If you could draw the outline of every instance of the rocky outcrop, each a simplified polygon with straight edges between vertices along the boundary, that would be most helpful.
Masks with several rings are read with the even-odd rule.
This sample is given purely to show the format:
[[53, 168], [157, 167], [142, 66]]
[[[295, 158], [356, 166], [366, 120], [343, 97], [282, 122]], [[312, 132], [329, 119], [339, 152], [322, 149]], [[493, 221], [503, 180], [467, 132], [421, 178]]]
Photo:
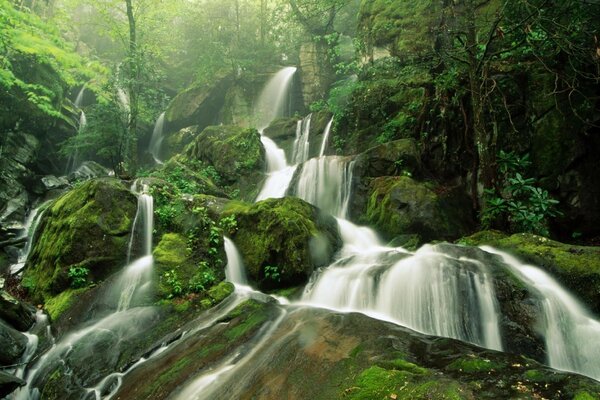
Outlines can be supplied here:
[[0, 370], [0, 397], [4, 398], [21, 386], [25, 385], [25, 381], [7, 373]]
[[354, 170], [356, 175], [362, 178], [370, 178], [386, 176], [395, 176], [405, 174], [412, 176], [418, 176], [422, 170], [421, 159], [421, 155], [417, 142], [413, 139], [401, 139], [376, 146], [371, 148], [357, 156]]
[[104, 279], [126, 262], [127, 246], [137, 203], [136, 198], [123, 183], [115, 179], [105, 178], [86, 182], [60, 197], [47, 209], [38, 226], [35, 242], [26, 265], [22, 283], [34, 301], [42, 303], [59, 294], [71, 286], [70, 268], [79, 268], [87, 272], [88, 283]]
[[305, 108], [307, 108], [314, 102], [325, 99], [331, 85], [335, 79], [335, 73], [328, 59], [328, 44], [323, 41], [316, 41], [302, 44], [300, 51], [300, 77], [302, 84], [302, 89]]
[[471, 231], [474, 226], [474, 217], [471, 212], [469, 198], [459, 189], [443, 189], [432, 183], [424, 182], [419, 182], [407, 176], [378, 177], [369, 182], [368, 198], [360, 221], [374, 227], [389, 240], [398, 235], [417, 234], [423, 242], [444, 239], [456, 239]]
[[490, 245], [517, 255], [520, 259], [542, 268], [549, 272], [572, 292], [596, 314], [600, 316], [600, 247], [581, 246], [565, 244], [542, 237], [530, 234], [517, 234], [510, 236], [494, 231], [483, 231], [469, 237], [461, 239], [460, 243], [472, 245]]
[[209, 83], [200, 84], [193, 86], [178, 94], [171, 102], [166, 112], [166, 130], [173, 132], [189, 126], [198, 125], [202, 128], [210, 125], [219, 123], [218, 117], [225, 101], [226, 94], [232, 85], [234, 80], [231, 74], [225, 72], [216, 75]]
[[341, 244], [335, 219], [325, 214], [313, 206], [299, 199], [293, 198], [270, 199], [252, 205], [230, 204], [222, 216], [234, 216], [237, 221], [237, 228], [231, 237], [238, 247], [247, 269], [249, 276], [260, 288], [267, 289], [304, 284], [316, 268], [327, 265]]
[[[600, 385], [595, 381], [578, 375], [558, 372], [524, 357], [486, 350], [454, 340], [423, 335], [400, 326], [375, 320], [361, 314], [338, 314], [323, 310], [307, 308], [281, 315], [276, 305], [252, 300], [237, 307], [218, 324], [201, 334], [190, 335], [168, 352], [169, 356], [150, 361], [126, 376], [116, 397], [125, 398], [161, 399], [176, 391], [185, 390], [188, 384], [209, 371], [209, 366], [228, 357], [254, 338], [262, 337], [260, 351], [250, 352], [235, 365], [233, 374], [223, 374], [224, 383], [215, 383], [203, 389], [203, 395], [212, 398], [246, 398], [269, 399], [298, 398], [323, 399], [440, 399], [521, 398], [525, 399], [552, 398], [558, 393], [565, 398], [595, 398], [600, 391]], [[284, 319], [272, 324], [279, 314]], [[268, 336], [263, 336], [267, 325], [275, 331], [266, 330]]]
[[13, 365], [17, 363], [25, 350], [27, 342], [26, 336], [9, 326], [4, 321], [0, 319], [0, 347], [2, 350], [0, 353], [0, 365]]
[[263, 175], [266, 165], [264, 149], [260, 140], [260, 136], [255, 129], [244, 128], [233, 126], [211, 126], [202, 131], [186, 148], [182, 160], [186, 164], [200, 162], [206, 167], [210, 166], [216, 175], [214, 179], [218, 178], [218, 184], [223, 187], [227, 187], [231, 190], [237, 190], [241, 198], [250, 200], [255, 198], [259, 189], [259, 182], [263, 180]]
[[35, 309], [31, 306], [17, 299], [4, 290], [4, 278], [0, 278], [0, 319], [2, 319], [20, 331], [27, 331], [32, 326], [35, 321], [34, 313]]

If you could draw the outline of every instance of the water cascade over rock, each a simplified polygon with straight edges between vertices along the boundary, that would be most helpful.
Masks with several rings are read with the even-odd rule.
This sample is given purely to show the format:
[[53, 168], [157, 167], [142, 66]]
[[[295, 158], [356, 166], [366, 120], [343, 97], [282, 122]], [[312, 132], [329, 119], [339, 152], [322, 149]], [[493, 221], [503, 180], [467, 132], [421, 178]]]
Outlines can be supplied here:
[[324, 130], [322, 142], [319, 155], [321, 157], [325, 155], [325, 151], [327, 147], [332, 126], [334, 121], [334, 117], [332, 117], [326, 126], [325, 130]]
[[155, 124], [150, 142], [148, 151], [152, 156], [154, 160], [157, 164], [164, 164], [160, 159], [162, 144], [164, 140], [165, 111], [158, 118]]
[[21, 272], [25, 265], [32, 247], [33, 242], [35, 235], [36, 229], [43, 215], [43, 213], [51, 201], [46, 201], [39, 206], [33, 209], [29, 214], [25, 222], [23, 231], [20, 238], [27, 238], [25, 246], [21, 249], [19, 251], [17, 262], [10, 267], [10, 272], [13, 274], [17, 274]]
[[297, 126], [296, 135], [296, 139], [294, 143], [294, 151], [292, 159], [295, 164], [300, 164], [307, 161], [309, 156], [310, 140], [310, 133], [312, 113], [305, 118], [298, 121]]
[[482, 246], [482, 249], [490, 253], [499, 255], [508, 266], [527, 284], [535, 289], [541, 300], [543, 314], [540, 319], [538, 329], [545, 339], [548, 363], [551, 367], [561, 370], [580, 373], [600, 381], [600, 343], [598, 339], [600, 335], [600, 322], [593, 318], [586, 309], [551, 276], [537, 267], [524, 264], [511, 255], [488, 246]]

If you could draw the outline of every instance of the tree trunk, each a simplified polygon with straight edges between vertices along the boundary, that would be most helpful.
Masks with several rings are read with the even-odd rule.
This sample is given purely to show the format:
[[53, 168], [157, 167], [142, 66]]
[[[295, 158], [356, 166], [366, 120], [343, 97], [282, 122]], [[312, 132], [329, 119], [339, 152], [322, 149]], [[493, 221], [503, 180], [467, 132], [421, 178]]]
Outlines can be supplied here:
[[128, 133], [130, 145], [130, 159], [132, 174], [136, 171], [138, 162], [137, 139], [138, 100], [138, 93], [139, 71], [137, 56], [137, 47], [136, 24], [135, 17], [133, 11], [132, 0], [125, 0], [126, 4], [127, 14], [129, 26], [129, 52], [128, 57], [129, 63], [129, 80], [128, 84], [129, 98], [129, 110]]

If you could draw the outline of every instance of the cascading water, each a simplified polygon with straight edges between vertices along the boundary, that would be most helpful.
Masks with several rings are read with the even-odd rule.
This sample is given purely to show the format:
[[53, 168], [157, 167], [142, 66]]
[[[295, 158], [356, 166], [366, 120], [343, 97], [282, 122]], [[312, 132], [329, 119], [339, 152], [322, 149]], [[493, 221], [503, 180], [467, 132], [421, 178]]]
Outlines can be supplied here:
[[593, 318], [583, 306], [555, 280], [545, 272], [534, 266], [524, 264], [511, 255], [488, 246], [482, 246], [483, 251], [499, 255], [508, 266], [528, 285], [541, 295], [543, 314], [540, 319], [538, 329], [545, 339], [548, 359], [548, 363], [552, 368], [579, 373], [600, 380], [600, 328], [600, 322]]
[[299, 164], [303, 163], [307, 161], [309, 157], [310, 143], [309, 139], [311, 124], [312, 114], [309, 114], [307, 117], [297, 122], [296, 139], [294, 143], [293, 155], [292, 159], [295, 164]]
[[224, 245], [227, 258], [226, 272], [225, 272], [227, 280], [236, 285], [248, 285], [248, 282], [246, 276], [244, 264], [241, 255], [233, 242], [228, 238], [224, 236]]
[[330, 134], [331, 130], [334, 120], [333, 116], [326, 126], [325, 130], [324, 130], [322, 142], [320, 151], [319, 155], [320, 157], [324, 156], [326, 148], [327, 147]]
[[51, 201], [48, 201], [41, 204], [40, 206], [33, 209], [28, 216], [25, 222], [23, 232], [20, 238], [27, 238], [26, 245], [19, 251], [17, 263], [10, 266], [11, 274], [17, 274], [21, 272], [25, 265], [32, 247], [33, 241], [37, 227], [43, 216], [44, 212]]
[[268, 175], [261, 191], [257, 197], [256, 201], [263, 200], [269, 198], [279, 198], [284, 196], [296, 169], [296, 166], [289, 166], [286, 159], [285, 153], [282, 149], [278, 147], [274, 141], [263, 134], [263, 132], [275, 118], [283, 116], [289, 111], [289, 93], [294, 74], [296, 73], [297, 68], [293, 67], [287, 67], [279, 71], [267, 84], [261, 93], [257, 102], [257, 106], [255, 111], [261, 136], [261, 141], [265, 149], [267, 161], [267, 169]]
[[306, 201], [339, 218], [346, 218], [348, 209], [351, 192], [354, 162], [342, 157], [332, 156], [311, 159], [303, 164], [302, 168], [295, 192], [296, 196]]
[[[102, 346], [126, 343], [131, 338], [143, 331], [145, 324], [155, 316], [155, 310], [151, 307], [141, 307], [133, 308], [136, 300], [144, 295], [150, 287], [153, 262], [152, 251], [153, 209], [153, 198], [148, 193], [148, 186], [136, 181], [132, 187], [132, 191], [138, 195], [138, 209], [134, 220], [128, 252], [128, 258], [133, 254], [135, 245], [141, 240], [141, 250], [142, 256], [129, 264], [117, 278], [111, 288], [104, 295], [106, 304], [114, 304], [115, 294], [118, 301], [114, 307], [114, 312], [86, 327], [71, 333], [52, 346], [37, 362], [34, 366], [26, 371], [26, 385], [14, 393], [13, 400], [37, 400], [41, 396], [37, 387], [58, 365], [63, 364], [68, 370], [69, 366], [68, 358], [74, 353], [94, 355], [94, 348], [102, 342]], [[96, 394], [96, 398], [100, 399], [100, 394], [104, 389], [93, 388], [88, 390]]]
[[[78, 127], [77, 131], [77, 135], [81, 134], [84, 130], [87, 125], [87, 118], [85, 113], [82, 108], [84, 94], [86, 87], [84, 85], [79, 92], [74, 103], [75, 107], [80, 110], [80, 115]], [[67, 172], [72, 172], [78, 167], [80, 163], [78, 151], [74, 151], [76, 152], [70, 156], [67, 165]]]
[[314, 278], [312, 283], [308, 285], [302, 299], [303, 304], [345, 311], [357, 311], [382, 319], [392, 321], [424, 333], [455, 338], [497, 350], [502, 349], [498, 319], [499, 312], [491, 278], [483, 265], [475, 260], [455, 259], [427, 245], [413, 255], [402, 248], [389, 248], [382, 245], [373, 231], [365, 227], [359, 227], [346, 220], [351, 193], [354, 162], [342, 157], [328, 156], [311, 159], [303, 165], [295, 192], [297, 196], [337, 217], [340, 231], [344, 246], [337, 261]]
[[153, 132], [149, 146], [149, 152], [153, 157], [154, 161], [158, 164], [164, 164], [160, 159], [160, 154], [161, 148], [164, 138], [165, 112], [163, 112], [158, 118], [156, 122], [154, 127]]

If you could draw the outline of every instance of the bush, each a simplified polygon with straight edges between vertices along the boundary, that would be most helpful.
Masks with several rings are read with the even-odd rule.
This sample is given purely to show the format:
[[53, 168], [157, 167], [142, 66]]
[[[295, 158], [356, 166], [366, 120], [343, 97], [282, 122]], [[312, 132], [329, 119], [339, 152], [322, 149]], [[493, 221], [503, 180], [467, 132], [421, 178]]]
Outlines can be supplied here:
[[68, 276], [71, 282], [71, 287], [75, 289], [84, 287], [88, 284], [87, 279], [89, 273], [89, 269], [82, 267], [71, 267], [68, 272]]

